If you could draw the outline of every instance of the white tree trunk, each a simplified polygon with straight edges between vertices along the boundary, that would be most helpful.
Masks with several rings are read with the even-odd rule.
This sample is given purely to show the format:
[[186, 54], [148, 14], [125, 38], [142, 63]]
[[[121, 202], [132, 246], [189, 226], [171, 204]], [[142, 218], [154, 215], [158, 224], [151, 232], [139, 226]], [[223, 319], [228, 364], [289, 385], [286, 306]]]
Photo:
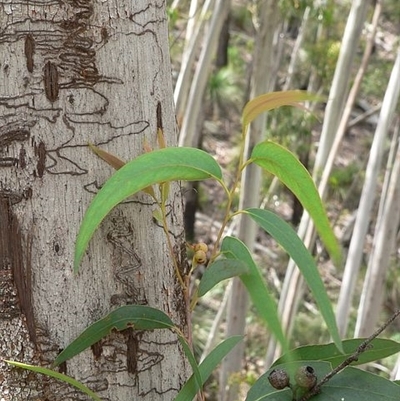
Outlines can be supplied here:
[[[152, 215], [155, 205], [147, 195], [136, 196], [113, 210], [93, 238], [78, 275], [73, 275], [72, 266], [75, 238], [84, 212], [99, 187], [112, 174], [112, 170], [88, 149], [89, 142], [128, 160], [143, 152], [144, 140], [155, 148], [157, 126], [163, 125], [169, 146], [177, 143], [170, 70], [165, 5], [152, 1], [85, 2], [68, 0], [64, 2], [33, 2], [4, 3], [0, 8], [1, 39], [0, 100], [1, 119], [0, 140], [0, 357], [48, 366], [59, 352], [92, 323], [120, 305], [137, 302], [161, 309], [186, 330], [186, 307], [181, 288], [177, 282], [162, 228], [153, 222]], [[191, 372], [174, 336], [169, 330], [137, 333], [112, 333], [97, 346], [66, 362], [63, 371], [84, 382], [105, 400], [171, 400]], [[87, 400], [86, 396], [63, 384], [8, 367], [0, 360], [0, 392], [4, 401], [41, 400]], [[178, 260], [185, 269], [182, 209], [179, 187], [174, 184], [169, 204], [172, 234]]]
[[370, 2], [369, 0], [353, 0], [352, 5], [341, 44], [339, 56], [332, 83], [323, 124], [319, 148], [316, 157], [314, 172], [317, 176], [322, 170], [329, 153], [342, 115], [344, 104], [347, 94], [350, 77], [351, 68], [360, 38], [360, 36]]
[[209, 28], [206, 35], [193, 79], [183, 117], [183, 122], [179, 140], [179, 146], [197, 146], [200, 133], [196, 128], [199, 114], [202, 105], [203, 97], [210, 71], [211, 64], [217, 48], [218, 41], [223, 24], [228, 14], [230, 6], [230, 0], [217, 0], [212, 15]]
[[346, 262], [341, 289], [339, 296], [337, 310], [337, 320], [339, 331], [343, 335], [347, 332], [348, 320], [354, 291], [362, 258], [365, 238], [367, 233], [370, 220], [370, 216], [376, 194], [376, 187], [378, 177], [381, 167], [385, 141], [387, 137], [388, 130], [392, 122], [394, 110], [397, 104], [400, 92], [400, 49], [399, 47], [396, 59], [384, 98], [378, 124], [371, 148], [370, 155], [366, 171], [365, 180], [362, 192], [353, 233]]
[[377, 221], [376, 226], [373, 246], [363, 287], [361, 298], [359, 304], [358, 313], [355, 331], [355, 337], [367, 337], [372, 334], [380, 320], [379, 318], [381, 313], [387, 276], [387, 272], [390, 266], [390, 260], [394, 253], [395, 241], [397, 235], [400, 218], [400, 146], [398, 143], [398, 134], [392, 140], [393, 147], [397, 147], [397, 151], [394, 163], [387, 171], [386, 174], [389, 178], [388, 189], [386, 194], [382, 194], [381, 204], [382, 206], [382, 213]]

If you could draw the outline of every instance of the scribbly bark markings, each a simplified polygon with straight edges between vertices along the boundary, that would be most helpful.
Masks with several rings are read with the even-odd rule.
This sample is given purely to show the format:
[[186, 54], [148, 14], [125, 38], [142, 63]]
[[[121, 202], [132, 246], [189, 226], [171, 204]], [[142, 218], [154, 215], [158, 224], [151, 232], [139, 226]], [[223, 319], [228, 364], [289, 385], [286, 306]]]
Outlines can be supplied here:
[[108, 242], [111, 246], [112, 260], [112, 265], [114, 277], [121, 286], [122, 293], [117, 293], [112, 296], [111, 303], [115, 305], [123, 301], [123, 304], [147, 304], [142, 279], [142, 271], [143, 267], [141, 259], [135, 250], [135, 233], [132, 224], [126, 220], [122, 212], [116, 210], [114, 215], [110, 220], [110, 225], [106, 237]]
[[[97, 83], [104, 82], [115, 84], [123, 84], [120, 79], [105, 76], [100, 74], [96, 65], [96, 51], [107, 43], [111, 35], [105, 26], [93, 27], [91, 21], [93, 17], [93, 1], [67, 0], [61, 3], [56, 1], [50, 4], [38, 3], [30, 8], [27, 4], [29, 19], [15, 13], [12, 22], [5, 26], [0, 35], [0, 44], [12, 44], [18, 41], [23, 41], [23, 50], [26, 62], [26, 68], [30, 74], [29, 79], [29, 93], [16, 93], [15, 96], [0, 97], [0, 114], [9, 115], [6, 111], [14, 107], [28, 109], [27, 118], [35, 122], [43, 118], [52, 122], [59, 118], [60, 112], [65, 116], [79, 115], [84, 121], [84, 116], [98, 116], [93, 124], [104, 124], [100, 117], [105, 114], [109, 103], [106, 97], [93, 88]], [[73, 106], [74, 98], [73, 94], [66, 94], [70, 108], [60, 109], [61, 104], [57, 106], [62, 92], [70, 89], [82, 92], [82, 97], [92, 104], [97, 102], [90, 102], [90, 95], [95, 98], [103, 97], [105, 101], [99, 109], [80, 110]], [[26, 166], [27, 148], [18, 151], [15, 156], [0, 154], [0, 167]], [[62, 156], [63, 168], [55, 173], [87, 174], [87, 169], [81, 167], [71, 158]], [[53, 168], [61, 152], [62, 142], [59, 146], [51, 147], [47, 143], [38, 150], [48, 149], [54, 152], [52, 159], [48, 158]], [[42, 157], [37, 161], [36, 175], [41, 178], [48, 167], [41, 162], [46, 159], [41, 152], [36, 155]], [[82, 138], [82, 144], [87, 145], [88, 139], [97, 144], [97, 138], [93, 134], [94, 138]], [[43, 101], [42, 93], [51, 104], [51, 109]], [[4, 120], [5, 126], [12, 121]], [[54, 9], [48, 8], [51, 4]], [[49, 19], [52, 23], [49, 27]], [[99, 131], [94, 129], [94, 133]]]
[[30, 129], [35, 123], [28, 125], [23, 125], [16, 123], [11, 122], [0, 127], [0, 167], [17, 167], [26, 168], [26, 163], [25, 156], [26, 152], [22, 145], [19, 151], [19, 157], [11, 156], [3, 156], [6, 150], [11, 148], [14, 146], [18, 146], [17, 142], [26, 142], [30, 137]]
[[[32, 172], [37, 178], [42, 178], [46, 173], [80, 175], [89, 173], [85, 160], [88, 142], [100, 145], [143, 133], [150, 126], [147, 121], [125, 121], [116, 128], [109, 107], [109, 101], [97, 84], [102, 83], [122, 85], [122, 79], [101, 75], [96, 64], [96, 52], [113, 38], [113, 28], [93, 27], [93, 1], [67, 0], [61, 2], [54, 0], [49, 3], [40, 2], [29, 8], [29, 18], [13, 19], [13, 23], [0, 33], [0, 43], [14, 43], [18, 41], [26, 60], [24, 81], [27, 89], [26, 93], [0, 97], [0, 114], [10, 115], [9, 110], [14, 109], [27, 126], [13, 130], [14, 120], [4, 117], [0, 122], [0, 167], [13, 168], [34, 169], [20, 173], [27, 175]], [[177, 339], [166, 343], [158, 342], [155, 333], [139, 333], [128, 330], [122, 333], [111, 333], [93, 352], [95, 357], [109, 362], [102, 371], [129, 372], [135, 379], [120, 386], [138, 386], [139, 395], [168, 393], [178, 391], [165, 384], [155, 387], [151, 378], [160, 368], [165, 355], [153, 351], [155, 347], [173, 353], [178, 343]], [[135, 248], [135, 233], [131, 226], [119, 221], [108, 231], [107, 240], [113, 252], [113, 275], [119, 286], [117, 291], [110, 300], [111, 304], [128, 303], [147, 303], [141, 276], [142, 262]], [[31, 239], [23, 237], [24, 253], [22, 267], [24, 276], [16, 270], [6, 269], [0, 270], [0, 299], [3, 283], [7, 283], [7, 291], [15, 295], [8, 306], [0, 303], [0, 314], [4, 308], [11, 313], [15, 309], [33, 316], [29, 311], [30, 304], [30, 272], [25, 271], [30, 262]], [[59, 350], [47, 331], [33, 325], [39, 348], [41, 360], [44, 365], [51, 363]], [[55, 394], [62, 395], [64, 400], [85, 400], [85, 396], [66, 387], [58, 393], [61, 384], [48, 380], [40, 399], [56, 400]], [[32, 189], [15, 190], [2, 188], [0, 178], [0, 199], [6, 198], [9, 206], [32, 196]], [[158, 21], [136, 22], [142, 17], [140, 13], [130, 16], [132, 30], [129, 34], [152, 34], [157, 41], [156, 35], [148, 27]], [[99, 371], [81, 379], [89, 383], [95, 391], [107, 391], [109, 384]], [[37, 122], [38, 127], [52, 123], [55, 131], [52, 138], [44, 137], [36, 129], [32, 129]], [[51, 245], [55, 255], [63, 255], [62, 242], [54, 240]], [[157, 127], [162, 129], [161, 104], [157, 108]], [[148, 376], [147, 380], [137, 380], [139, 372]], [[16, 276], [25, 278], [19, 284], [14, 282]], [[156, 81], [154, 77], [151, 95], [155, 93]], [[107, 353], [101, 352], [105, 346], [109, 348]], [[68, 363], [63, 367], [68, 374]], [[26, 296], [18, 296], [23, 290]], [[1, 136], [3, 127], [7, 128]]]

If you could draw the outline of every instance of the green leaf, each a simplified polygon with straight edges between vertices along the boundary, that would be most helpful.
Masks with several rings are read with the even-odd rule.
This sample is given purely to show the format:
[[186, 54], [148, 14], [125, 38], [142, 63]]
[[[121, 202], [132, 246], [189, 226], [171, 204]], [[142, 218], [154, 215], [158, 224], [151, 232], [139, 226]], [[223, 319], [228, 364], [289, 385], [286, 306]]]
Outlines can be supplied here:
[[59, 354], [53, 364], [55, 367], [67, 360], [78, 354], [108, 335], [112, 329], [121, 330], [131, 327], [136, 330], [171, 329], [175, 327], [170, 318], [163, 312], [157, 309], [142, 305], [126, 305], [116, 309], [103, 318], [92, 324], [85, 330], [70, 344]]
[[[278, 360], [274, 362], [273, 366], [280, 364], [286, 361], [307, 360], [320, 360], [330, 362], [333, 367], [337, 366], [355, 352], [358, 347], [365, 339], [351, 339], [342, 341], [344, 353], [343, 354], [339, 353], [336, 347], [333, 343], [320, 345], [313, 345], [303, 346], [290, 351], [286, 354], [282, 355]], [[377, 338], [372, 341], [371, 346], [361, 353], [357, 361], [353, 362], [352, 365], [358, 365], [382, 359], [397, 353], [400, 352], [400, 343], [390, 340]]]
[[196, 382], [194, 375], [191, 376], [182, 388], [175, 399], [175, 401], [188, 401], [193, 399], [199, 390], [205, 383], [217, 366], [228, 353], [242, 340], [242, 336], [234, 336], [225, 340], [212, 350], [198, 367], [201, 377], [201, 383], [200, 387]]
[[253, 303], [259, 314], [267, 325], [269, 329], [276, 338], [278, 342], [282, 345], [283, 350], [288, 350], [288, 347], [286, 339], [282, 330], [281, 324], [278, 316], [276, 303], [269, 293], [264, 280], [246, 245], [237, 238], [226, 236], [223, 240], [221, 246], [221, 253], [228, 259], [239, 260], [247, 265], [250, 273], [241, 275], [240, 278], [247, 290]]
[[208, 266], [203, 275], [199, 284], [198, 291], [199, 298], [203, 296], [212, 288], [217, 284], [222, 281], [229, 278], [233, 277], [238, 276], [245, 273], [249, 273], [249, 269], [247, 265], [243, 262], [239, 260], [225, 259], [219, 259], [214, 262], [209, 266]]
[[9, 360], [4, 360], [9, 364], [21, 368], [45, 375], [60, 380], [69, 384], [75, 387], [96, 401], [101, 401], [101, 399], [92, 391], [82, 383], [66, 375], [47, 368], [36, 366]]
[[287, 106], [287, 105], [300, 107], [299, 102], [311, 100], [319, 100], [316, 95], [303, 91], [295, 90], [290, 91], [282, 91], [267, 93], [250, 100], [245, 106], [242, 113], [242, 117], [243, 125], [246, 126], [262, 113], [282, 106]]
[[322, 392], [311, 399], [314, 401], [350, 400], [353, 401], [399, 401], [399, 387], [391, 381], [384, 378], [356, 368], [348, 367], [330, 380], [327, 384], [322, 387]]
[[182, 180], [194, 181], [212, 178], [222, 182], [222, 175], [220, 167], [211, 155], [201, 150], [192, 148], [165, 148], [141, 155], [125, 165], [110, 177], [95, 197], [87, 209], [78, 234], [75, 248], [74, 271], [78, 271], [81, 260], [91, 238], [102, 221], [115, 206], [130, 196], [154, 184], [171, 181]]
[[[297, 361], [278, 365], [270, 369], [257, 380], [251, 388], [248, 393], [245, 401], [288, 401], [292, 400], [292, 390], [288, 388], [281, 390], [274, 389], [269, 382], [268, 377], [270, 373], [273, 369], [282, 369], [286, 371], [290, 378], [290, 382], [293, 386], [295, 383], [295, 378], [294, 380], [295, 373], [299, 366], [311, 366], [316, 373], [318, 381], [319, 380], [331, 371], [331, 366], [328, 362], [314, 361]], [[333, 400], [341, 400], [336, 398]], [[312, 400], [314, 400], [313, 396]]]
[[198, 388], [202, 387], [202, 377], [200, 371], [199, 372], [199, 367], [190, 347], [186, 341], [186, 339], [182, 336], [178, 334], [178, 337], [181, 344], [191, 366], [193, 371], [193, 376]]
[[255, 222], [267, 232], [281, 245], [294, 261], [300, 270], [312, 293], [318, 305], [332, 338], [339, 350], [342, 350], [341, 339], [337, 328], [336, 321], [331, 302], [321, 278], [315, 262], [312, 256], [291, 226], [274, 213], [267, 210], [253, 208], [244, 210], [244, 213], [248, 214]]
[[307, 170], [300, 162], [290, 151], [279, 145], [270, 141], [265, 141], [256, 145], [253, 150], [249, 161], [253, 162], [279, 178], [293, 193], [298, 199], [304, 208], [309, 213], [322, 240], [335, 263], [339, 264], [341, 259], [341, 251], [330, 224], [325, 210], [320, 197], [311, 176]]
[[[347, 367], [322, 386], [320, 393], [312, 397], [312, 401], [332, 401], [336, 400], [355, 401], [399, 401], [399, 386], [392, 382], [384, 378], [356, 368]], [[288, 401], [292, 399], [292, 393], [290, 389], [278, 390], [274, 389], [269, 383], [268, 378], [271, 369], [261, 376], [249, 391], [245, 401]], [[325, 362], [309, 361], [299, 361], [297, 365], [307, 365], [312, 366], [319, 381], [330, 371], [330, 364]], [[275, 367], [285, 369], [289, 372], [291, 379], [291, 383], [294, 384], [293, 373], [296, 367], [296, 363], [284, 364]]]

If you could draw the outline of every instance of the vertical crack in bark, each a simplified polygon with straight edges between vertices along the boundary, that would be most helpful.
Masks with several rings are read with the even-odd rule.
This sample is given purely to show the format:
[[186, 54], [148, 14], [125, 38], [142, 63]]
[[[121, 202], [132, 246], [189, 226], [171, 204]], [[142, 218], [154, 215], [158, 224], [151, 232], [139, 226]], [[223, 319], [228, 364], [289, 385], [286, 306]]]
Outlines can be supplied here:
[[36, 336], [31, 293], [32, 290], [31, 285], [32, 280], [31, 275], [31, 260], [32, 236], [28, 235], [24, 252], [22, 244], [22, 237], [18, 221], [11, 209], [10, 199], [0, 194], [0, 267], [0, 316], [4, 318], [10, 318], [18, 316], [22, 312], [25, 316], [30, 337], [32, 342], [36, 345]]

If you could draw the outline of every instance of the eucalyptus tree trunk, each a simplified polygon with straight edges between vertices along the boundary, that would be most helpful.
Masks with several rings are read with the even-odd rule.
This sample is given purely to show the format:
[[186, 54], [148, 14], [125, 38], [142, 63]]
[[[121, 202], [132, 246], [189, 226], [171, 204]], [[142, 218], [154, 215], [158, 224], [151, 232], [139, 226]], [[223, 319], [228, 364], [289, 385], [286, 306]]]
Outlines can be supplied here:
[[380, 203], [382, 214], [378, 217], [376, 225], [372, 251], [369, 259], [367, 271], [359, 304], [357, 320], [355, 330], [355, 337], [368, 337], [376, 328], [376, 326], [380, 321], [387, 277], [391, 259], [394, 255], [396, 238], [400, 219], [400, 148], [398, 135], [394, 135], [392, 142], [392, 148], [397, 148], [394, 162], [388, 168], [385, 175], [388, 176], [388, 186], [387, 191], [383, 192]]
[[340, 121], [348, 91], [348, 85], [350, 78], [351, 69], [358, 45], [370, 2], [370, 0], [353, 0], [346, 26], [342, 40], [339, 56], [332, 83], [323, 124], [319, 148], [316, 157], [314, 169], [314, 175], [318, 176], [323, 168], [331, 148]]
[[199, 7], [198, 0], [193, 0], [190, 2], [189, 17], [186, 27], [186, 34], [180, 69], [174, 91], [174, 97], [177, 117], [179, 122], [183, 117], [188, 95], [190, 90], [191, 80], [193, 73], [193, 67], [196, 57], [200, 51], [201, 40], [207, 20], [206, 16], [212, 11], [212, 0], [207, 0], [204, 4], [200, 14], [198, 10]]
[[[352, 300], [359, 270], [361, 263], [365, 239], [368, 229], [373, 205], [376, 195], [377, 182], [381, 167], [384, 150], [384, 145], [387, 138], [388, 131], [392, 123], [395, 109], [399, 99], [400, 91], [400, 47], [397, 51], [397, 57], [394, 65], [383, 101], [378, 123], [371, 148], [365, 175], [365, 180], [357, 213], [357, 215], [344, 272], [342, 285], [339, 297], [337, 311], [337, 319], [340, 332], [344, 335], [346, 333]], [[368, 319], [369, 310], [372, 308], [370, 294], [365, 300], [366, 291], [364, 286], [363, 301], [369, 304], [361, 308], [363, 317], [359, 317], [363, 320]], [[371, 279], [374, 270], [379, 269], [384, 267], [369, 265], [369, 272], [366, 278]], [[384, 241], [391, 241], [390, 236], [395, 234], [385, 235]], [[378, 254], [374, 254], [374, 263], [378, 263], [376, 258]], [[361, 330], [361, 325], [359, 320], [358, 330]], [[388, 262], [383, 259], [381, 262], [384, 264]], [[399, 217], [389, 217], [394, 220]], [[395, 208], [397, 206], [393, 205], [391, 207]], [[390, 213], [390, 209], [386, 212]]]
[[[271, 90], [275, 77], [265, 72], [274, 71], [274, 34], [280, 22], [279, 5], [275, 0], [259, 2], [256, 18], [257, 30], [253, 72], [251, 80], [251, 90], [250, 97], [253, 98]], [[235, 278], [230, 289], [230, 295], [228, 303], [226, 337], [244, 333], [249, 300], [247, 291], [239, 279]], [[229, 385], [232, 374], [241, 372], [244, 350], [243, 343], [231, 351], [223, 361], [220, 373], [220, 401], [232, 401], [238, 399], [238, 383]], [[243, 171], [240, 195], [240, 209], [260, 206], [261, 170], [257, 165], [250, 165]], [[251, 154], [252, 150], [256, 144], [264, 139], [266, 124], [266, 115], [262, 114], [252, 124], [246, 138], [245, 151], [247, 159]], [[257, 233], [257, 225], [248, 216], [242, 215], [239, 220], [238, 237], [252, 250], [254, 246]]]
[[[215, 55], [221, 30], [228, 14], [230, 8], [231, 0], [216, 0], [216, 1], [209, 25], [193, 78], [193, 82], [190, 88], [187, 100], [187, 104], [184, 111], [182, 127], [179, 139], [179, 146], [196, 146], [199, 142], [199, 137], [200, 133], [196, 128], [199, 114], [201, 110], [203, 98], [213, 59]], [[189, 64], [186, 68], [190, 68]]]
[[[92, 323], [120, 305], [137, 303], [163, 309], [185, 332], [187, 328], [185, 300], [174, 273], [163, 230], [153, 220], [154, 203], [145, 194], [133, 197], [113, 210], [94, 236], [77, 276], [72, 271], [75, 238], [84, 213], [94, 195], [113, 171], [89, 150], [88, 142], [128, 160], [142, 153], [145, 142], [156, 148], [157, 127], [163, 127], [168, 145], [176, 145], [176, 135], [165, 3], [153, 0], [105, 2], [67, 0], [63, 2], [30, 2], [4, 3], [0, 9], [0, 52], [2, 56], [0, 74], [0, 331], [0, 394], [3, 401], [49, 400], [84, 400], [88, 398], [67, 385], [25, 371], [9, 368], [1, 358], [49, 366], [57, 354]], [[171, 400], [191, 372], [174, 333], [164, 330], [151, 332], [112, 332], [95, 347], [66, 362], [63, 372], [85, 383], [104, 400]], [[181, 197], [178, 186], [173, 184], [168, 206], [172, 239], [181, 268], [186, 269]]]

